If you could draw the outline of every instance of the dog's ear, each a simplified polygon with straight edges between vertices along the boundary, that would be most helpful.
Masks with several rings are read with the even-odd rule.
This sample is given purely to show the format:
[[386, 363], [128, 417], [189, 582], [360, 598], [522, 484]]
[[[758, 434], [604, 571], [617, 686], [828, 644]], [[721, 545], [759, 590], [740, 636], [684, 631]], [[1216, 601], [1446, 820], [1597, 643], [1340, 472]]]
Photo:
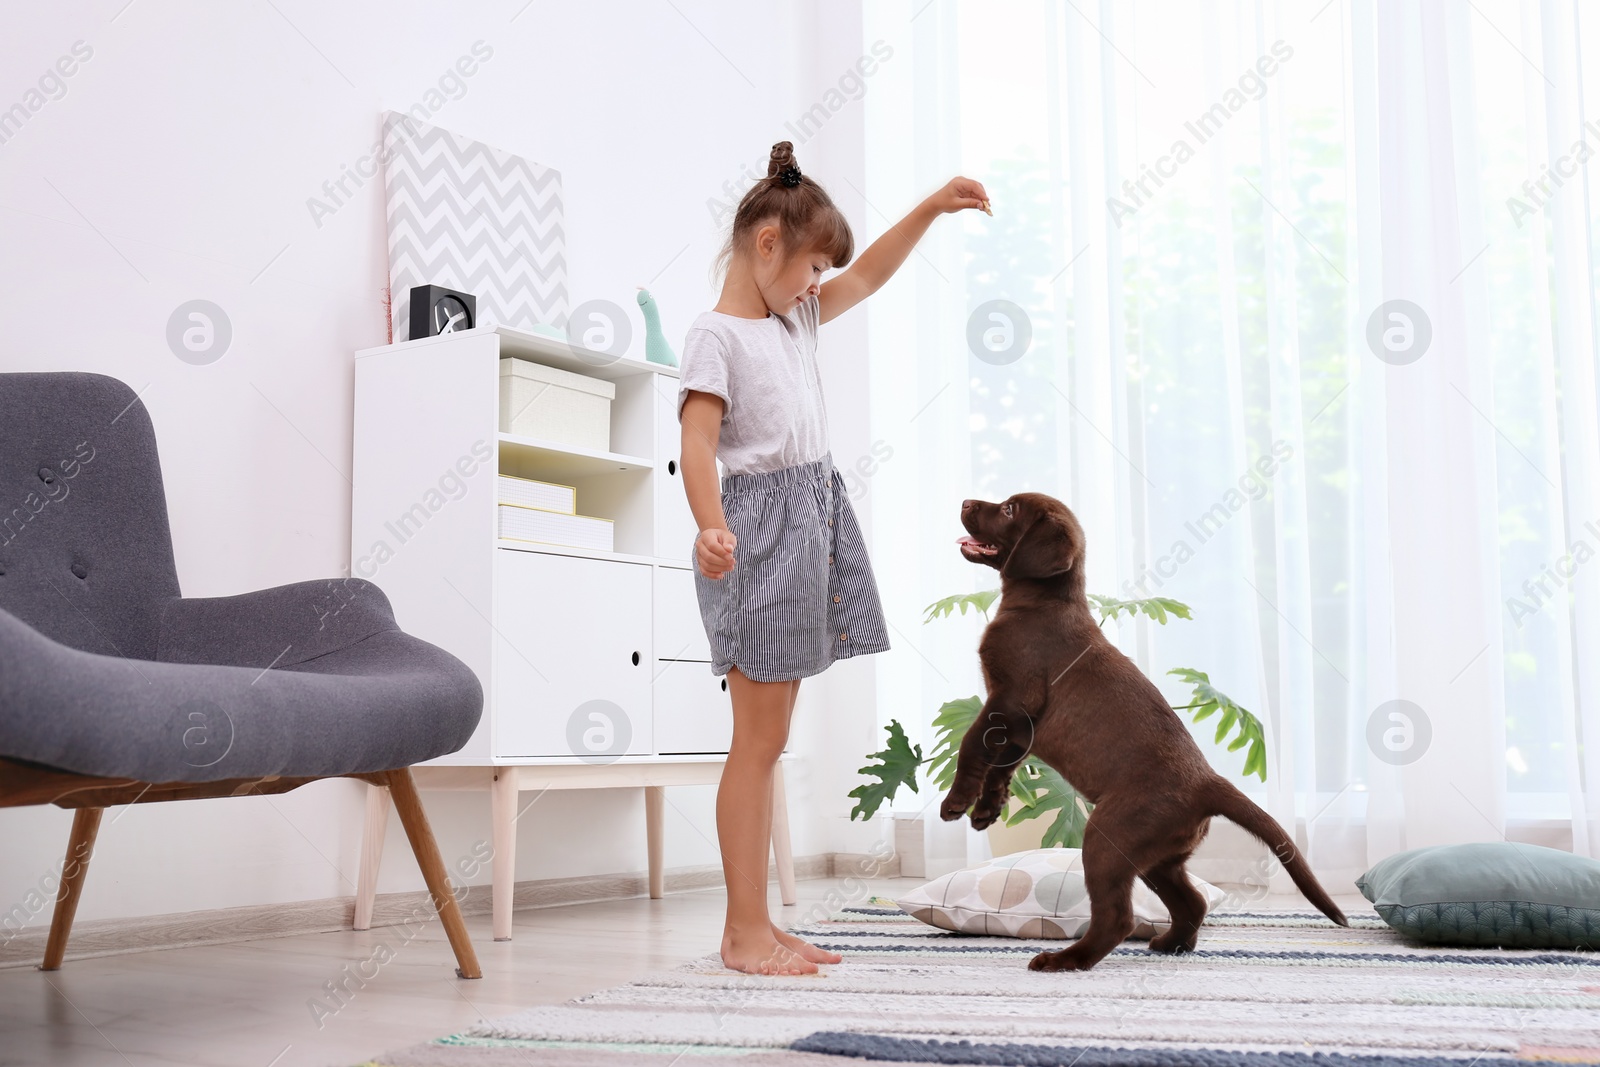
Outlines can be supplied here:
[[1076, 561], [1071, 539], [1065, 526], [1046, 513], [1036, 518], [1013, 547], [1000, 571], [1002, 578], [1047, 578], [1070, 570]]

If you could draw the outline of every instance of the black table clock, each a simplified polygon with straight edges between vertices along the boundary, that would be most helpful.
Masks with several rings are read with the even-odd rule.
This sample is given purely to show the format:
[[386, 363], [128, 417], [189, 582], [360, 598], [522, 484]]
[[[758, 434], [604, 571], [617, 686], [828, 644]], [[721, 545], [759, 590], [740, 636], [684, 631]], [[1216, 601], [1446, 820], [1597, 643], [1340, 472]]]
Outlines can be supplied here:
[[436, 285], [414, 286], [410, 291], [409, 316], [410, 325], [409, 338], [414, 339], [451, 333], [473, 328], [476, 324], [476, 296]]

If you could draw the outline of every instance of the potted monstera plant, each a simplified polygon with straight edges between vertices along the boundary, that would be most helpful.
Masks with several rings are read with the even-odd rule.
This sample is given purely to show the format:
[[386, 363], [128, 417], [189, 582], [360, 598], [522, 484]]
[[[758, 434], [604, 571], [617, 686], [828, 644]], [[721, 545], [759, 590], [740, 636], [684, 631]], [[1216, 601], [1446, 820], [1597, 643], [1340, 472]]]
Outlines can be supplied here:
[[[847, 794], [857, 801], [850, 814], [851, 819], [868, 819], [904, 785], [917, 793], [919, 773], [941, 793], [952, 785], [960, 742], [983, 708], [983, 698], [976, 695], [944, 702], [933, 719], [935, 738], [932, 753], [924, 758], [921, 745], [911, 745], [900, 723], [892, 719], [887, 726], [888, 739], [884, 748], [868, 757], [872, 762], [857, 771], [870, 779]], [[1030, 754], [1014, 770], [1007, 810], [989, 830], [992, 843], [999, 844], [1007, 829], [1047, 815], [1054, 816], [1034, 842], [1026, 839], [995, 848], [996, 855], [1019, 850], [1015, 847], [1080, 847], [1091, 806], [1058, 772]], [[1253, 714], [1212, 685], [1206, 672], [1180, 667], [1167, 671], [1192, 687], [1192, 701], [1173, 710], [1189, 712], [1197, 723], [1218, 714], [1214, 742], [1233, 752], [1246, 750], [1241, 774], [1266, 780], [1266, 749], [1262, 723]], [[1131, 618], [1141, 614], [1164, 626], [1171, 618], [1192, 619], [1191, 609], [1180, 601], [1159, 597], [1128, 600], [1089, 594], [1101, 626], [1125, 613]], [[987, 619], [999, 589], [944, 598], [926, 607], [924, 623], [973, 608]]]

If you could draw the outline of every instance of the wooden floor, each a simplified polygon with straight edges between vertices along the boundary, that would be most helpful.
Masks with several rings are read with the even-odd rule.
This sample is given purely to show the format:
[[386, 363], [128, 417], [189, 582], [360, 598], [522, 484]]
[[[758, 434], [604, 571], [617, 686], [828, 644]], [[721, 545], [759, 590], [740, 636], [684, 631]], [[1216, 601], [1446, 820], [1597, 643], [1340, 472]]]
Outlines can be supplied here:
[[[485, 974], [479, 981], [459, 981], [440, 923], [432, 921], [409, 936], [403, 927], [304, 935], [76, 960], [49, 974], [30, 967], [0, 970], [0, 1064], [61, 1067], [167, 1067], [174, 1064], [262, 1067], [357, 1064], [381, 1052], [460, 1030], [480, 1019], [504, 1015], [530, 1005], [558, 1002], [716, 951], [723, 921], [724, 894], [721, 888], [644, 898], [522, 910], [515, 914], [514, 941], [492, 942], [488, 916], [467, 919]], [[833, 892], [837, 901], [846, 895], [845, 878], [799, 881], [799, 905], [783, 908], [773, 885], [770, 910], [781, 926], [807, 921]], [[868, 891], [889, 897], [923, 883], [923, 879], [872, 879]], [[323, 984], [332, 982], [351, 990], [338, 1012]], [[1273, 898], [1258, 907], [1304, 908], [1303, 900]], [[327, 1005], [320, 1019], [307, 1002]], [[861, 880], [852, 879], [848, 888], [861, 892]]]
[[[512, 942], [493, 942], [487, 915], [467, 920], [485, 976], [475, 981], [459, 980], [444, 932], [436, 920], [410, 933], [403, 927], [304, 935], [76, 960], [70, 955], [60, 971], [46, 973], [30, 967], [0, 970], [0, 1064], [34, 1067], [168, 1067], [175, 1063], [244, 1067], [293, 1067], [358, 1064], [380, 1052], [457, 1031], [474, 1022], [624, 983], [638, 973], [670, 967], [718, 949], [724, 914], [725, 891], [719, 889], [517, 911]], [[799, 904], [784, 908], [773, 884], [769, 910], [781, 926], [801, 921], [833, 891], [841, 895], [843, 878], [799, 881]], [[351, 991], [336, 1014], [314, 1012], [308, 1001], [338, 1006], [323, 986], [331, 981]], [[887, 895], [921, 884], [922, 879], [874, 879], [869, 891]]]

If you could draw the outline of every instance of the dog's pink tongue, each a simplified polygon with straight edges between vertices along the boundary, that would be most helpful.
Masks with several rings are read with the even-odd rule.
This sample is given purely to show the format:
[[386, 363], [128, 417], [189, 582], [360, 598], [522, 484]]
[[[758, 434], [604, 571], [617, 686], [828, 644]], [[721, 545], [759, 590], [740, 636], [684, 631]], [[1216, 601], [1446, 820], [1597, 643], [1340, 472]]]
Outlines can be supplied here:
[[999, 551], [997, 547], [974, 537], [970, 535], [964, 535], [956, 540], [958, 545], [964, 548], [970, 547], [976, 552], [991, 557]]

